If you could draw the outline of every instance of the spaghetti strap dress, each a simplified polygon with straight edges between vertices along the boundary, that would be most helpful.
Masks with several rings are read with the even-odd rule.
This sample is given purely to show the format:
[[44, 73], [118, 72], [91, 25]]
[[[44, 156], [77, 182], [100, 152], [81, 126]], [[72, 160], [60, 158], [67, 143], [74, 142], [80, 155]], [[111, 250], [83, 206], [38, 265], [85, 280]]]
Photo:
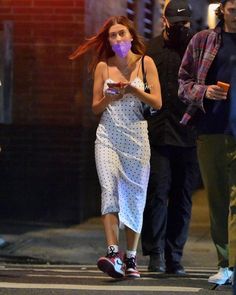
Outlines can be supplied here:
[[[101, 187], [101, 211], [102, 215], [109, 213], [118, 213], [120, 228], [128, 227], [135, 232], [140, 233], [142, 228], [143, 219], [143, 215], [146, 199], [146, 194], [149, 177], [150, 167], [150, 150], [147, 126], [147, 122], [142, 115], [143, 109], [141, 101], [134, 94], [126, 93], [121, 100], [111, 102], [104, 111], [101, 118], [96, 132], [95, 151], [95, 159], [98, 176]], [[138, 76], [130, 83], [137, 88], [144, 89], [143, 81]], [[104, 91], [108, 88], [107, 83], [115, 82], [111, 79], [107, 79], [104, 84]]]

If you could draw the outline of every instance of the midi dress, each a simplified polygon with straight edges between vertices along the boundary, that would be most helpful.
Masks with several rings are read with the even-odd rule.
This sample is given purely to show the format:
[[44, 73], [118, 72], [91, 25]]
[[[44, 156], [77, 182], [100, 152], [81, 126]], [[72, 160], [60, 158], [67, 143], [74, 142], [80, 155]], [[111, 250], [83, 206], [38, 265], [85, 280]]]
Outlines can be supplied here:
[[[150, 170], [150, 148], [148, 135], [147, 122], [143, 117], [143, 107], [141, 102], [134, 94], [128, 93], [119, 100], [112, 102], [107, 106], [102, 115], [96, 132], [95, 151], [95, 157], [97, 172], [101, 188], [101, 214], [114, 213], [118, 213], [120, 229], [125, 226], [138, 233], [141, 232], [143, 220], [143, 213], [145, 205], [147, 188]], [[143, 81], [138, 76], [130, 83], [137, 88], [144, 89]], [[115, 82], [109, 78], [104, 82], [104, 91], [108, 88], [107, 83]]]

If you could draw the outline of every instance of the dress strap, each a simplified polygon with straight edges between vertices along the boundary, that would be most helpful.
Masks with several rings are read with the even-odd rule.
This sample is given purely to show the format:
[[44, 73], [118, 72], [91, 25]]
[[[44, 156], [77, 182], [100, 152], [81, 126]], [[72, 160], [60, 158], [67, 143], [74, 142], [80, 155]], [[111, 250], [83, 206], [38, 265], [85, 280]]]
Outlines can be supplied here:
[[145, 55], [144, 54], [141, 58], [141, 62], [142, 70], [143, 81], [145, 85], [147, 84], [146, 75], [146, 73], [144, 63], [144, 59]]
[[109, 71], [108, 60], [106, 64], [107, 64], [107, 78], [109, 79], [110, 78], [109, 73]]
[[144, 56], [142, 56], [139, 61], [139, 64], [137, 73], [137, 77], [139, 77], [140, 68], [142, 63], [142, 60]]

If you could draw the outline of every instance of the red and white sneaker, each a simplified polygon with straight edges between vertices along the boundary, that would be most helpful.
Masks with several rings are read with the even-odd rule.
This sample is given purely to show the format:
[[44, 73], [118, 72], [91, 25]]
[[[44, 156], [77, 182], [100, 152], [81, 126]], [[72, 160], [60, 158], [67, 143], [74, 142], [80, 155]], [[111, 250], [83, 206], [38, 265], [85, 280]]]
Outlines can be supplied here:
[[120, 278], [124, 277], [125, 273], [125, 269], [124, 264], [119, 254], [119, 253], [112, 252], [103, 257], [100, 257], [97, 262], [97, 267], [103, 272], [109, 275], [110, 277], [115, 278]]
[[127, 258], [125, 255], [124, 260], [124, 261], [126, 268], [125, 273], [126, 277], [131, 278], [140, 278], [140, 274], [138, 270], [137, 269], [136, 257]]

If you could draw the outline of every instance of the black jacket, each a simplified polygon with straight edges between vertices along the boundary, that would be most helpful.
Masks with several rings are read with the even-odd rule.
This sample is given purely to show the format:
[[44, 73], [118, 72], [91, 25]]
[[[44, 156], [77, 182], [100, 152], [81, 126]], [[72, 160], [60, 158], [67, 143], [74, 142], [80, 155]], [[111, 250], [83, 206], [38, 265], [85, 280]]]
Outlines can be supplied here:
[[195, 146], [196, 142], [196, 129], [192, 126], [184, 126], [179, 123], [186, 109], [186, 105], [178, 98], [178, 73], [183, 54], [183, 50], [178, 51], [165, 41], [162, 35], [153, 38], [149, 43], [147, 54], [152, 57], [156, 65], [158, 72], [161, 86], [162, 98], [162, 108], [147, 118], [148, 121], [149, 135], [151, 145], [163, 145], [186, 146]]

